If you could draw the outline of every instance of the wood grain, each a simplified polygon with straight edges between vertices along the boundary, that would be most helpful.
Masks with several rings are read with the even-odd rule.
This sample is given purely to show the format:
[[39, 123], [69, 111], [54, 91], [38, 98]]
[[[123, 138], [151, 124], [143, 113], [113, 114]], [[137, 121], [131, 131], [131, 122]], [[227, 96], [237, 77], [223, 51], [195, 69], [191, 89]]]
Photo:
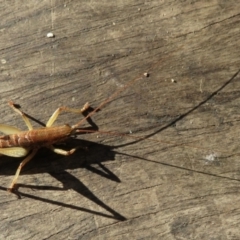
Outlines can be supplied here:
[[[239, 40], [240, 4], [236, 1], [140, 1], [53, 1], [1, 1], [0, 47], [1, 51], [1, 75], [0, 88], [1, 122], [26, 129], [22, 120], [6, 105], [9, 99], [21, 105], [23, 111], [38, 120], [45, 123], [56, 108], [63, 105], [74, 108], [81, 108], [87, 100], [95, 108], [113, 93], [134, 79], [141, 78], [92, 117], [101, 131], [115, 131], [146, 139], [99, 134], [82, 135], [61, 147], [67, 149], [76, 145], [86, 146], [88, 151], [80, 150], [70, 157], [59, 156], [43, 148], [25, 168], [19, 179], [19, 196], [5, 192], [21, 160], [2, 156], [0, 160], [0, 191], [1, 216], [0, 239], [239, 239], [240, 185], [239, 136], [240, 75]], [[61, 114], [56, 124], [75, 123], [83, 116], [71, 114]], [[54, 34], [55, 38], [46, 38], [49, 32]], [[143, 73], [149, 73], [149, 78], [144, 77]]]

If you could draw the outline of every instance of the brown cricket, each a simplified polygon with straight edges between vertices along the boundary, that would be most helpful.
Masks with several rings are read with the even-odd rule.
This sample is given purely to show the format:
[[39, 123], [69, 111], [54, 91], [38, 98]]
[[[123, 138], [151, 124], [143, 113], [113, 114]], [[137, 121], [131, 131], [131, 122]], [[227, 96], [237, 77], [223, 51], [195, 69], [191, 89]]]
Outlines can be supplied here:
[[33, 158], [39, 148], [44, 147], [48, 148], [54, 152], [63, 155], [70, 155], [78, 148], [74, 148], [68, 151], [62, 149], [56, 148], [52, 145], [55, 143], [61, 142], [73, 135], [76, 134], [79, 123], [72, 126], [66, 124], [62, 126], [51, 126], [55, 121], [60, 113], [60, 112], [64, 111], [78, 113], [82, 113], [89, 108], [89, 104], [87, 102], [82, 109], [74, 109], [65, 107], [61, 107], [56, 110], [52, 115], [46, 124], [46, 127], [42, 128], [34, 129], [26, 115], [16, 107], [12, 101], [9, 102], [10, 107], [12, 107], [14, 111], [21, 115], [23, 119], [29, 130], [27, 131], [22, 131], [15, 127], [4, 124], [0, 124], [0, 131], [7, 135], [0, 136], [0, 152], [1, 154], [13, 157], [22, 157], [27, 156], [20, 164], [12, 181], [8, 189], [10, 192], [13, 190], [19, 175], [23, 166]]
[[100, 109], [114, 98], [121, 92], [130, 86], [136, 81], [143, 77], [139, 77], [134, 79], [127, 84], [115, 92], [108, 98], [92, 111], [84, 118], [76, 124], [72, 126], [66, 124], [62, 126], [52, 126], [59, 114], [63, 111], [68, 112], [79, 113], [83, 113], [90, 108], [88, 103], [85, 104], [82, 109], [76, 109], [65, 107], [61, 107], [56, 110], [52, 115], [46, 124], [46, 127], [35, 129], [34, 130], [26, 114], [17, 108], [12, 101], [9, 102], [9, 106], [22, 117], [24, 121], [28, 128], [28, 131], [22, 131], [15, 127], [4, 124], [0, 124], [0, 132], [1, 132], [7, 135], [0, 136], [0, 154], [12, 157], [26, 157], [20, 164], [10, 185], [8, 189], [9, 192], [12, 192], [22, 169], [26, 163], [30, 161], [41, 147], [46, 147], [58, 154], [67, 156], [75, 152], [78, 147], [72, 149], [68, 151], [54, 147], [53, 144], [61, 142], [76, 134], [80, 132], [93, 132], [91, 131], [84, 131], [78, 128], [84, 121]]

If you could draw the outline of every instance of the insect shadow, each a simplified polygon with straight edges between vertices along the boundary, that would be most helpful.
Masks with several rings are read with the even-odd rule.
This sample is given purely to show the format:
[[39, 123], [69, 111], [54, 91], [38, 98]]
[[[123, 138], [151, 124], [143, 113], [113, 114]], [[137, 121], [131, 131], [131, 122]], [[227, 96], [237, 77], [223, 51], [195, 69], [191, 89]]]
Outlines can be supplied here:
[[[19, 198], [24, 197], [33, 198], [33, 199], [58, 205], [83, 211], [88, 212], [110, 218], [114, 218], [120, 220], [126, 220], [126, 218], [108, 206], [93, 193], [81, 180], [66, 170], [72, 169], [85, 168], [91, 173], [97, 174], [110, 180], [118, 183], [122, 182], [113, 172], [103, 165], [103, 162], [115, 160], [115, 153], [110, 146], [84, 140], [74, 139], [69, 139], [64, 147], [64, 148], [68, 149], [75, 146], [82, 146], [88, 150], [81, 149], [77, 150], [72, 156], [65, 157], [52, 153], [49, 149], [42, 148], [32, 161], [24, 168], [21, 175], [27, 175], [39, 173], [47, 173], [57, 180], [62, 183], [62, 187], [57, 187], [46, 185], [37, 185], [17, 184], [17, 191], [16, 193]], [[112, 215], [94, 211], [76, 206], [70, 205], [64, 203], [53, 201], [22, 192], [21, 188], [29, 188], [37, 190], [65, 191], [71, 189], [99, 205], [110, 213]], [[13, 175], [21, 160], [3, 156], [0, 159], [0, 175]], [[0, 190], [6, 191], [6, 187], [0, 187]]]
[[[74, 154], [67, 157], [56, 154], [45, 148], [42, 148], [37, 154], [32, 161], [31, 161], [26, 165], [20, 175], [27, 175], [39, 173], [48, 173], [57, 180], [62, 183], [62, 187], [45, 186], [21, 184], [17, 184], [17, 189], [15, 193], [19, 198], [26, 197], [37, 200], [65, 207], [83, 211], [98, 215], [123, 221], [127, 219], [126, 218], [107, 205], [101, 200], [79, 179], [66, 170], [71, 169], [86, 168], [89, 172], [97, 174], [112, 181], [121, 182], [119, 178], [115, 174], [102, 164], [105, 161], [115, 160], [115, 153], [112, 147], [102, 144], [85, 140], [78, 139], [73, 137], [68, 139], [64, 144], [61, 144], [61, 148], [66, 149], [70, 149], [81, 146]], [[19, 191], [23, 188], [29, 188], [37, 190], [65, 191], [71, 189], [99, 205], [110, 213], [110, 214], [103, 213], [76, 206], [39, 197]], [[1, 156], [0, 161], [0, 175], [14, 175], [17, 168], [21, 160], [5, 156]], [[93, 122], [91, 118], [87, 118], [87, 122], [92, 126], [83, 129], [97, 130], [98, 126]], [[25, 114], [31, 119], [39, 123], [40, 125], [45, 126], [42, 122], [37, 120], [29, 115]], [[0, 186], [0, 190], [6, 191], [6, 188]]]

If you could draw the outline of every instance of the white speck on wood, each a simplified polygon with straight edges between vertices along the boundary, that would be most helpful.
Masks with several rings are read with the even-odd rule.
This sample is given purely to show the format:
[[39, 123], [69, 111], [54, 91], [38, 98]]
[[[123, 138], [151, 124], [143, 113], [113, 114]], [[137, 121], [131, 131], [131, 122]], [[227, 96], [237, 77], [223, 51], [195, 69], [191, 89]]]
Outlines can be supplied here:
[[145, 72], [144, 75], [145, 77], [149, 77], [149, 73]]
[[215, 153], [211, 153], [213, 154], [206, 155], [205, 158], [207, 161], [208, 162], [212, 162], [216, 160], [217, 156], [217, 154]]
[[54, 38], [55, 36], [52, 32], [48, 32], [50, 33], [47, 33], [47, 37], [50, 38]]

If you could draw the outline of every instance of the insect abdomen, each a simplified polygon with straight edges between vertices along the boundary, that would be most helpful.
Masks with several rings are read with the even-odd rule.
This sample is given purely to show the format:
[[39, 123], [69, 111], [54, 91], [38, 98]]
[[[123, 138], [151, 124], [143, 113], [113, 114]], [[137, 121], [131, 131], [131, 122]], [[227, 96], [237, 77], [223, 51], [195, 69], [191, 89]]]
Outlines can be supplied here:
[[68, 138], [72, 130], [70, 126], [69, 125], [65, 125], [63, 126], [51, 127], [47, 128], [43, 128], [26, 131], [21, 132], [17, 134], [12, 134], [8, 135], [0, 136], [0, 148], [13, 147], [26, 147], [39, 146], [50, 145], [54, 143], [59, 142]]

